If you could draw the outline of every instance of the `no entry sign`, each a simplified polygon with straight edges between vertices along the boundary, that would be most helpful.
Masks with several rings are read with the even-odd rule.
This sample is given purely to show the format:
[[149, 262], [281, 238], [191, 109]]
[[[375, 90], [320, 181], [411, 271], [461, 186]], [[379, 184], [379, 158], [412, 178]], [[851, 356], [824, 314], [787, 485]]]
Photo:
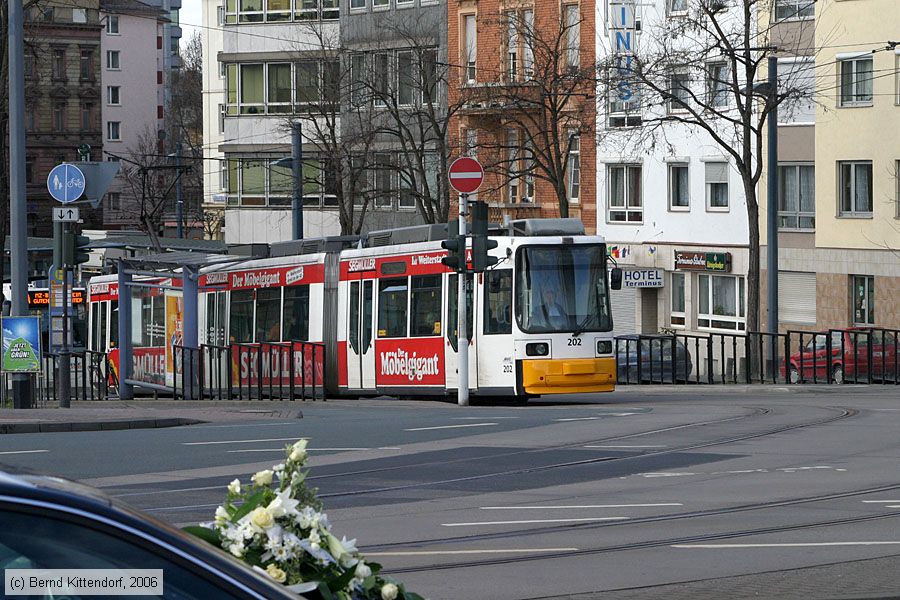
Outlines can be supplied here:
[[462, 157], [455, 160], [451, 165], [449, 169], [449, 182], [451, 187], [459, 193], [466, 194], [475, 192], [482, 184], [484, 177], [484, 170], [478, 161], [470, 157]]

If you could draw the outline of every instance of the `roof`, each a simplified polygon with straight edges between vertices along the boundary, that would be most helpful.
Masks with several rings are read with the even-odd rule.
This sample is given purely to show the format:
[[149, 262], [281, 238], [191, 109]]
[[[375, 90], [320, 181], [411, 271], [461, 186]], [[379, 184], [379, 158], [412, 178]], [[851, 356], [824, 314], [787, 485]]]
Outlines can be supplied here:
[[[172, 238], [158, 238], [160, 245], [165, 249], [187, 251], [197, 251], [211, 253], [226, 253], [228, 249], [224, 241], [218, 240], [207, 240]], [[105, 238], [91, 241], [90, 248], [121, 248], [144, 249], [154, 249], [149, 236], [140, 234], [130, 234], [120, 235], [112, 234]]]
[[[27, 237], [27, 252], [33, 252], [46, 251], [48, 252], [53, 250], [53, 238], [33, 237]], [[9, 236], [7, 236], [4, 245], [4, 252], [8, 254], [10, 250], [11, 240]]]
[[166, 15], [161, 8], [153, 6], [137, 0], [101, 0], [100, 7], [101, 12], [110, 13], [137, 13], [154, 14], [160, 16]]
[[243, 262], [255, 258], [251, 256], [243, 255], [215, 254], [199, 252], [167, 252], [161, 253], [135, 256], [124, 260], [130, 265], [153, 269], [175, 269], [183, 267], [199, 267]]

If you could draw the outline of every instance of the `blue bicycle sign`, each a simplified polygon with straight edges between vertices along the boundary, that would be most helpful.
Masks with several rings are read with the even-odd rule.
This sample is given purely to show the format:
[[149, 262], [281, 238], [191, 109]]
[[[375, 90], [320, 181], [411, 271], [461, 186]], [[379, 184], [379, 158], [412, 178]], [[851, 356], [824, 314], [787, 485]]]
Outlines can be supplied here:
[[48, 189], [52, 197], [58, 201], [65, 204], [73, 202], [79, 199], [85, 191], [85, 177], [82, 171], [76, 166], [71, 164], [63, 163], [53, 168], [48, 175], [47, 184]]

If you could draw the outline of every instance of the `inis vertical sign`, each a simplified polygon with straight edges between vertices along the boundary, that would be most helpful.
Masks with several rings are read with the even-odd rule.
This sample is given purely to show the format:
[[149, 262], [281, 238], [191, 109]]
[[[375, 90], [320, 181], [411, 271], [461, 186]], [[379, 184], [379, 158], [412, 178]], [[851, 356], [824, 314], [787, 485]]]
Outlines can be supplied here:
[[613, 0], [610, 4], [610, 12], [609, 27], [611, 48], [613, 49], [611, 86], [615, 91], [611, 93], [617, 111], [624, 111], [627, 105], [636, 102], [637, 90], [632, 76], [637, 32], [636, 21], [635, 0]]

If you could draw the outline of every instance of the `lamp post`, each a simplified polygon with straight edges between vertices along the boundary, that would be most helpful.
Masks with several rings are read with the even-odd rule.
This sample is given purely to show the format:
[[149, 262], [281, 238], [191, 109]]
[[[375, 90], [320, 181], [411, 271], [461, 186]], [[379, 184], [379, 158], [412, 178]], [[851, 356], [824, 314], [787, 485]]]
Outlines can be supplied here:
[[292, 126], [292, 156], [276, 160], [272, 165], [281, 167], [292, 166], [292, 240], [302, 240], [304, 236], [302, 200], [302, 126], [300, 121], [293, 121]]

